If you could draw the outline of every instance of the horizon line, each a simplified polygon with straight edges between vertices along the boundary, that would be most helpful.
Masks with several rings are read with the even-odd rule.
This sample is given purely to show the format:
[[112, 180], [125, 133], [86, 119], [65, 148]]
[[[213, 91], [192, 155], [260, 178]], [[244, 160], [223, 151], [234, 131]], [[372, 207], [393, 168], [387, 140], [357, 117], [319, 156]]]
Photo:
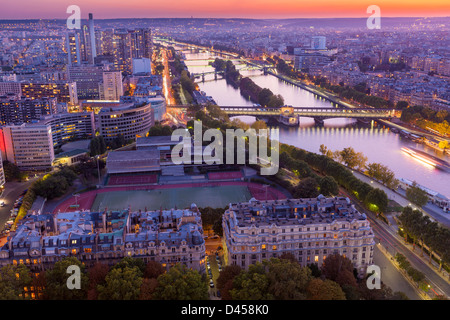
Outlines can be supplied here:
[[[110, 20], [133, 19], [217, 19], [221, 20], [234, 19], [257, 20], [285, 20], [308, 19], [365, 19], [370, 16], [361, 16], [357, 17], [353, 16], [345, 17], [303, 17], [281, 18], [258, 18], [236, 17], [190, 17], [126, 17], [118, 18], [120, 17], [108, 18], [97, 18], [94, 20]], [[446, 16], [387, 16], [381, 17], [381, 19], [388, 18], [394, 19], [397, 18], [432, 18], [430, 19], [439, 18], [450, 18], [450, 14]], [[62, 18], [8, 18], [0, 18], [0, 22], [5, 20], [9, 21], [20, 20], [66, 20], [68, 17]]]

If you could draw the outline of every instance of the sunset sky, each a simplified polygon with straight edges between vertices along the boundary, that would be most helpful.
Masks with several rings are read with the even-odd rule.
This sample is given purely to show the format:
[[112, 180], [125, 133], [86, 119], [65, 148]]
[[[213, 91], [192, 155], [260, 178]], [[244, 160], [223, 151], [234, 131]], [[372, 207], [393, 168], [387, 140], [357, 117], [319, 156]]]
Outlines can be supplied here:
[[444, 0], [312, 0], [177, 0], [19, 0], [15, 1], [7, 0], [1, 6], [0, 19], [41, 18], [67, 18], [66, 8], [70, 5], [77, 5], [81, 8], [81, 12], [83, 17], [92, 12], [95, 18], [153, 18], [176, 17], [190, 17], [201, 18], [206, 17], [229, 18], [307, 18], [330, 17], [367, 17], [366, 9], [370, 5], [379, 5], [382, 17], [419, 17], [450, 16], [450, 0]]

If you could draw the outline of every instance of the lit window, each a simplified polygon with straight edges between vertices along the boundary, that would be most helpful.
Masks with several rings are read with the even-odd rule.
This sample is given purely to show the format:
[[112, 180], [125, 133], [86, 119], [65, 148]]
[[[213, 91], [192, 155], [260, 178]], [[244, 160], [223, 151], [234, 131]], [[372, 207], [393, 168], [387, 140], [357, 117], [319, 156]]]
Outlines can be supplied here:
[[273, 245], [272, 250], [277, 250], [277, 246], [275, 245]]
[[318, 262], [319, 261], [319, 257], [316, 255], [314, 259], [315, 262]]

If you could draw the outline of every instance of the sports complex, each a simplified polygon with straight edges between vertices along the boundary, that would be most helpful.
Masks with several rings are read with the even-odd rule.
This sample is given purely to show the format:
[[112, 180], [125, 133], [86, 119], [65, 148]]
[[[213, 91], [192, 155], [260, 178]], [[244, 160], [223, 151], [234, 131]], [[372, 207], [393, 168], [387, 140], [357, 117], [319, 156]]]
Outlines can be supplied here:
[[137, 137], [136, 150], [130, 151], [119, 151], [109, 152], [106, 162], [107, 174], [103, 184], [96, 189], [84, 192], [66, 199], [56, 206], [54, 213], [81, 210], [101, 211], [108, 210], [123, 210], [129, 208], [134, 211], [141, 210], [153, 210], [177, 208], [188, 208], [194, 203], [199, 207], [224, 208], [231, 203], [245, 202], [253, 198], [260, 200], [275, 200], [288, 198], [284, 193], [268, 185], [248, 181], [253, 177], [257, 177], [255, 171], [245, 167], [238, 168], [232, 166], [225, 170], [205, 163], [197, 164], [191, 166], [175, 165], [171, 160], [171, 151], [176, 142], [171, 141], [171, 136]]
[[[248, 201], [252, 198], [259, 200], [274, 200], [287, 198], [285, 194], [270, 186], [252, 182], [238, 181], [239, 172], [221, 172], [212, 174], [211, 180], [207, 175], [201, 182], [197, 182], [199, 176], [191, 177], [194, 182], [186, 183], [157, 183], [158, 177], [153, 177], [132, 175], [109, 178], [106, 187], [84, 192], [66, 199], [55, 208], [54, 213], [82, 210], [100, 211], [109, 210], [121, 210], [129, 208], [134, 211], [139, 210], [153, 210], [177, 208], [188, 208], [193, 202], [199, 207], [223, 208], [231, 203]], [[184, 176], [184, 180], [190, 177]]]

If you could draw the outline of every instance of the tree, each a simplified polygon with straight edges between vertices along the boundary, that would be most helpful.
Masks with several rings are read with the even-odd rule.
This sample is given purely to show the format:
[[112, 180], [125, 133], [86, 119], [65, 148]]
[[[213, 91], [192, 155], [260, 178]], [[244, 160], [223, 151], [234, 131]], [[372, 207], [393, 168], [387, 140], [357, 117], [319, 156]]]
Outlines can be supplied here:
[[367, 165], [367, 173], [369, 176], [374, 178], [380, 181], [386, 185], [390, 188], [395, 188], [399, 182], [395, 179], [395, 175], [393, 171], [388, 168], [388, 167], [378, 163], [371, 163]]
[[155, 125], [150, 128], [148, 134], [150, 136], [169, 136], [171, 135], [173, 131], [171, 127], [166, 125], [162, 125], [158, 122], [159, 123], [155, 123]]
[[144, 274], [144, 278], [148, 278], [149, 279], [153, 278], [155, 279], [165, 272], [165, 268], [158, 262], [154, 261], [149, 261], [146, 266], [145, 269]]
[[344, 148], [340, 153], [342, 160], [348, 167], [353, 168], [362, 168], [364, 167], [366, 162], [367, 162], [367, 157], [366, 157], [360, 152], [357, 153], [352, 147], [347, 147], [349, 148]]
[[417, 283], [421, 282], [421, 281], [425, 280], [425, 275], [421, 272], [410, 266], [406, 270], [408, 275]]
[[329, 176], [324, 176], [326, 177], [321, 178], [319, 183], [320, 193], [325, 196], [336, 195], [339, 191], [339, 187], [336, 181], [333, 177]]
[[261, 120], [259, 120], [255, 121], [255, 122], [251, 124], [251, 128], [256, 130], [259, 131], [261, 129], [267, 129], [267, 123], [265, 121]]
[[32, 284], [32, 279], [30, 275], [30, 271], [23, 263], [18, 265], [7, 265], [3, 266], [0, 270], [0, 300], [14, 300], [32, 298], [28, 296], [25, 296], [26, 292], [25, 293], [24, 287], [28, 287]]
[[373, 211], [374, 212], [383, 212], [386, 210], [388, 203], [388, 198], [386, 194], [383, 190], [376, 188], [374, 188], [369, 192], [365, 198], [365, 201], [368, 206], [369, 210]]
[[353, 265], [351, 261], [347, 258], [341, 255], [337, 254], [332, 254], [327, 257], [322, 266], [321, 271], [323, 276], [328, 279], [337, 282], [340, 286], [346, 285], [350, 285], [356, 287], [356, 280], [353, 274]]
[[248, 271], [243, 271], [233, 279], [233, 289], [229, 291], [233, 300], [269, 300], [274, 297], [268, 292], [269, 288], [269, 280], [264, 268], [265, 267], [259, 262], [253, 265], [250, 265]]
[[283, 106], [284, 104], [284, 98], [280, 95], [272, 95], [269, 99], [269, 101], [267, 105], [268, 108], [278, 108]]
[[129, 257], [124, 257], [126, 258], [121, 259], [121, 261], [115, 264], [112, 268], [112, 269], [117, 268], [122, 268], [128, 267], [130, 268], [137, 267], [140, 273], [140, 276], [144, 276], [143, 275], [146, 269], [146, 266], [143, 260], [141, 259]]
[[273, 96], [273, 92], [269, 89], [268, 88], [264, 88], [259, 92], [258, 97], [258, 103], [262, 105], [260, 106], [268, 106], [269, 103], [272, 96]]
[[19, 180], [20, 178], [20, 174], [21, 174], [20, 170], [16, 165], [12, 163], [7, 160], [4, 160], [3, 163], [3, 168], [6, 182], [10, 182], [15, 180]]
[[115, 265], [109, 272], [105, 279], [105, 285], [97, 285], [98, 295], [98, 299], [103, 300], [137, 300], [140, 295], [140, 288], [142, 284], [142, 273], [137, 266], [130, 266], [123, 264], [119, 266]]
[[327, 279], [324, 281], [318, 278], [311, 280], [308, 285], [307, 290], [307, 295], [309, 300], [345, 300], [345, 294], [342, 290], [340, 286], [335, 282]]
[[401, 110], [405, 109], [409, 107], [409, 105], [407, 101], [398, 101], [395, 107], [395, 109], [400, 110]]
[[94, 266], [89, 269], [88, 270], [89, 284], [87, 296], [88, 300], [97, 300], [98, 298], [98, 294], [97, 287], [100, 285], [104, 285], [106, 281], [106, 277], [108, 274], [109, 270], [109, 266], [101, 263], [96, 263]]
[[401, 253], [397, 253], [396, 252], [395, 259], [399, 265], [400, 268], [404, 270], [406, 270], [410, 267], [410, 263], [409, 262], [404, 255], [400, 254]]
[[319, 195], [319, 191], [318, 190], [319, 186], [317, 182], [314, 178], [309, 177], [300, 181], [296, 188], [295, 187], [295, 192], [294, 194], [296, 198], [313, 198], [318, 196]]
[[231, 265], [227, 266], [221, 271], [217, 280], [217, 288], [220, 290], [222, 297], [223, 300], [230, 300], [232, 299], [231, 295], [229, 291], [233, 288], [233, 281], [236, 276], [240, 274], [242, 270], [239, 266], [235, 265]]
[[413, 203], [420, 207], [423, 207], [428, 201], [428, 196], [426, 192], [417, 186], [417, 183], [414, 181], [411, 187], [409, 187], [406, 191], [406, 197]]
[[176, 264], [175, 266], [171, 267], [169, 271], [161, 275], [157, 278], [158, 284], [153, 294], [153, 298], [157, 300], [204, 300], [208, 298], [208, 288], [206, 282], [202, 280], [202, 276], [195, 270], [190, 269], [182, 264]]
[[445, 149], [449, 149], [450, 147], [450, 142], [446, 140], [441, 140], [443, 141], [440, 141], [438, 146], [440, 147], [438, 148]]
[[273, 258], [263, 262], [266, 269], [266, 273], [269, 283], [268, 292], [274, 299], [281, 300], [302, 300], [306, 298], [306, 287], [312, 278], [311, 271], [308, 267], [302, 267], [296, 262], [284, 259], [277, 259]]
[[144, 278], [140, 289], [140, 293], [139, 300], [153, 300], [153, 293], [155, 292], [157, 285], [158, 287], [158, 283], [157, 279], [153, 278]]
[[326, 147], [324, 144], [321, 144], [319, 148], [319, 152], [323, 155], [326, 155], [328, 151], [327, 145]]
[[[85, 299], [88, 286], [88, 277], [85, 271], [85, 267], [76, 257], [68, 257], [56, 262], [51, 270], [46, 270], [46, 286], [43, 294], [50, 300], [76, 300]], [[80, 268], [80, 278], [81, 289], [72, 290], [67, 287], [67, 280], [71, 275], [67, 273], [68, 267], [74, 265]]]

